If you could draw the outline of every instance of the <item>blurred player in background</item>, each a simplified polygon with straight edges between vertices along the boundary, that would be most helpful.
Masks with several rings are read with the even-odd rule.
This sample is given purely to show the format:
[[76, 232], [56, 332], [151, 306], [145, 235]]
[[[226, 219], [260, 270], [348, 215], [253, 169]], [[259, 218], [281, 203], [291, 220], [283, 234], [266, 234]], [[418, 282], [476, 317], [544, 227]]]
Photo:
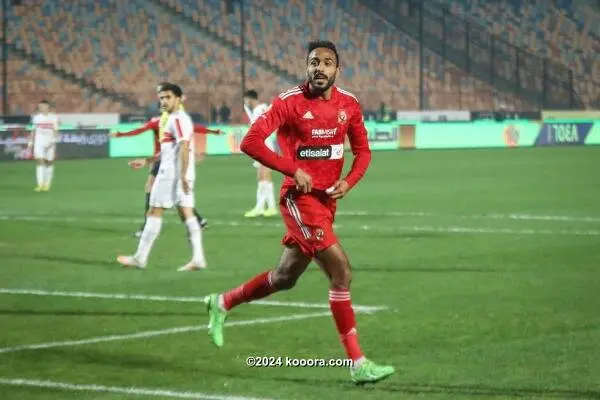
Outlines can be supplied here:
[[192, 249], [192, 260], [177, 270], [182, 271], [191, 271], [206, 268], [206, 262], [203, 249], [201, 228], [198, 220], [194, 213], [195, 200], [194, 195], [195, 170], [193, 140], [194, 136], [194, 127], [191, 117], [181, 109], [182, 91], [179, 86], [172, 84], [164, 84], [160, 89], [159, 96], [161, 108], [169, 115], [161, 129], [159, 170], [152, 186], [150, 197], [150, 209], [147, 215], [147, 220], [142, 233], [136, 253], [132, 256], [117, 256], [117, 261], [125, 267], [135, 267], [144, 269], [154, 242], [160, 233], [164, 211], [171, 208], [176, 207], [188, 230], [189, 238]]
[[[210, 334], [214, 343], [220, 347], [224, 342], [223, 333], [224, 323], [229, 311], [238, 305], [266, 297], [278, 291], [292, 288], [314, 258], [329, 280], [329, 304], [338, 333], [348, 358], [352, 360], [351, 379], [356, 383], [376, 382], [394, 374], [394, 367], [375, 364], [364, 356], [358, 341], [355, 317], [350, 295], [351, 271], [350, 263], [333, 230], [337, 201], [358, 183], [370, 165], [371, 155], [361, 108], [355, 96], [335, 86], [334, 82], [339, 72], [339, 56], [334, 44], [326, 40], [309, 43], [306, 61], [307, 82], [280, 94], [273, 102], [271, 107], [251, 127], [241, 144], [242, 151], [266, 166], [285, 174], [281, 190], [280, 209], [288, 231], [282, 241], [284, 248], [277, 266], [222, 294], [211, 294], [206, 298], [210, 319]], [[344, 143], [347, 135], [354, 157], [351, 169], [345, 177], [341, 178], [344, 161]], [[265, 140], [274, 130], [278, 130], [278, 140], [282, 153], [282, 157], [271, 151], [265, 144]]]
[[37, 185], [34, 190], [38, 192], [49, 190], [52, 182], [54, 167], [54, 162], [59, 130], [58, 119], [55, 114], [50, 112], [50, 106], [47, 100], [42, 100], [38, 105], [38, 113], [33, 116], [32, 122], [33, 126], [28, 146], [33, 149], [33, 155], [36, 162], [36, 175]]
[[[258, 162], [254, 161], [253, 165], [257, 170], [257, 180], [256, 203], [253, 209], [245, 213], [245, 218], [254, 218], [260, 216], [269, 217], [277, 215], [277, 210], [275, 206], [274, 187], [271, 175], [271, 170]], [[249, 118], [251, 125], [269, 108], [268, 104], [259, 102], [257, 92], [253, 90], [248, 90], [244, 95], [244, 109]], [[268, 137], [265, 142], [267, 146], [271, 151], [275, 151], [276, 146], [275, 139]]]
[[[152, 186], [160, 167], [160, 161], [156, 158], [160, 151], [160, 143], [161, 129], [163, 129], [170, 115], [164, 110], [160, 117], [154, 117], [141, 127], [128, 132], [115, 132], [110, 135], [117, 137], [126, 137], [135, 136], [150, 130], [154, 131], [154, 151], [153, 156], [142, 160], [134, 160], [129, 163], [133, 168], [138, 168], [149, 167], [149, 174], [145, 186], [145, 208], [144, 215], [147, 214], [149, 207], [149, 199]], [[194, 124], [194, 133], [199, 134], [220, 134], [223, 132], [218, 129], [216, 130], [210, 129], [200, 124]], [[209, 222], [195, 210], [193, 210], [202, 228], [206, 228]], [[146, 216], [141, 227], [134, 235], [139, 238], [146, 222]], [[157, 94], [163, 86], [169, 83], [164, 82], [157, 86]], [[184, 110], [182, 103], [179, 109]]]

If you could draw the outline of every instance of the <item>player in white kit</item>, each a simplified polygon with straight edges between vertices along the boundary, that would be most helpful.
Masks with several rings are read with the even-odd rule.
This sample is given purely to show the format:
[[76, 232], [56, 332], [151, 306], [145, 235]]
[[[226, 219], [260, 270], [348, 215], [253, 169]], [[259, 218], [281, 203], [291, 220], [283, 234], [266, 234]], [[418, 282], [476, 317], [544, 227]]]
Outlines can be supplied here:
[[56, 144], [58, 140], [58, 118], [54, 113], [50, 113], [50, 105], [46, 100], [42, 100], [38, 106], [38, 113], [33, 116], [32, 121], [33, 127], [29, 143], [29, 148], [33, 147], [33, 154], [36, 161], [36, 173], [37, 185], [34, 190], [38, 192], [49, 190], [52, 182], [56, 149]]
[[[244, 214], [245, 218], [253, 218], [261, 216], [268, 217], [276, 216], [277, 211], [274, 194], [274, 187], [271, 175], [271, 170], [254, 160], [253, 166], [257, 169], [257, 181], [256, 202], [255, 207]], [[257, 92], [253, 90], [247, 90], [244, 95], [244, 109], [252, 124], [269, 108], [268, 104], [259, 102]], [[272, 135], [265, 142], [268, 148], [275, 152], [276, 141]]]
[[117, 261], [125, 267], [135, 267], [144, 269], [154, 242], [160, 233], [164, 211], [171, 208], [176, 207], [187, 228], [192, 251], [192, 260], [177, 270], [182, 271], [191, 271], [207, 268], [202, 241], [202, 234], [199, 222], [194, 213], [195, 202], [194, 193], [195, 169], [193, 140], [194, 136], [194, 128], [192, 120], [186, 112], [180, 109], [181, 100], [183, 95], [180, 87], [172, 84], [165, 84], [159, 93], [161, 108], [170, 114], [161, 132], [160, 143], [160, 167], [150, 193], [150, 208], [147, 214], [147, 219], [135, 254], [131, 256], [118, 256]]

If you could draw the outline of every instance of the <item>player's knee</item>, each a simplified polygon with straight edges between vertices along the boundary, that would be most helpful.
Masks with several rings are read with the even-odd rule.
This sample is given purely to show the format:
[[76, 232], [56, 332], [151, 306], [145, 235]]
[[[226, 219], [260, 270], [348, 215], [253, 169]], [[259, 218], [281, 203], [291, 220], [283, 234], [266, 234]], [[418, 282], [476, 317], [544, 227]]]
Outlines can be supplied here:
[[339, 269], [338, 267], [335, 272], [331, 274], [331, 280], [330, 285], [332, 289], [345, 290], [349, 290], [352, 279], [352, 274], [350, 266], [348, 262], [344, 262]]
[[297, 281], [298, 277], [290, 273], [282, 272], [275, 271], [271, 277], [271, 283], [273, 287], [279, 290], [288, 290], [294, 287]]

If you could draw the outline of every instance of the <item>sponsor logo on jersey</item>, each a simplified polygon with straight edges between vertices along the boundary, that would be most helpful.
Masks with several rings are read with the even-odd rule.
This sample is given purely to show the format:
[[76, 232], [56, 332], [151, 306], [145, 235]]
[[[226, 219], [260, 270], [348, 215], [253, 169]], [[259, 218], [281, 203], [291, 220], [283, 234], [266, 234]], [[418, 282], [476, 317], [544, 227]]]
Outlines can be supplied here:
[[298, 147], [297, 152], [297, 159], [302, 160], [325, 160], [329, 159], [334, 160], [343, 158], [343, 144], [334, 144], [336, 145], [322, 146], [302, 146]]
[[312, 129], [312, 138], [324, 139], [325, 138], [331, 138], [335, 136], [337, 132], [337, 128], [327, 129], [318, 129], [314, 128], [316, 129]]

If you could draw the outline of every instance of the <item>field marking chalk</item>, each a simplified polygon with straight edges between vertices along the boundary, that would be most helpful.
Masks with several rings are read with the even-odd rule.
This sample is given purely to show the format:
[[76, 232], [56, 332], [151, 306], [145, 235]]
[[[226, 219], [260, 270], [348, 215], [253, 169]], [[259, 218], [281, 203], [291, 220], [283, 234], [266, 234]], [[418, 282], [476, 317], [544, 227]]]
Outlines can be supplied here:
[[212, 394], [186, 391], [185, 392], [165, 389], [156, 389], [136, 387], [123, 387], [107, 386], [95, 384], [76, 384], [43, 380], [36, 380], [21, 378], [0, 378], [0, 385], [22, 387], [28, 387], [52, 389], [57, 389], [67, 391], [107, 393], [111, 393], [152, 397], [192, 399], [211, 400], [268, 400], [270, 399], [243, 396]]
[[[177, 297], [158, 295], [130, 294], [108, 293], [75, 292], [59, 291], [51, 291], [20, 288], [0, 288], [0, 294], [25, 295], [50, 296], [72, 297], [81, 298], [93, 298], [119, 300], [163, 301], [168, 302], [182, 302], [203, 303], [206, 297]], [[319, 303], [297, 302], [262, 300], [250, 302], [249, 304], [269, 306], [274, 306], [296, 308], [319, 309], [329, 309], [329, 304]], [[387, 309], [387, 306], [373, 306], [353, 305], [354, 310], [358, 312], [371, 313]]]
[[[448, 225], [429, 226], [419, 225], [366, 225], [354, 227], [346, 222], [334, 225], [334, 229], [359, 229], [380, 232], [429, 232], [463, 234], [491, 234], [514, 235], [556, 235], [579, 236], [600, 236], [600, 230], [538, 229], [529, 229], [493, 228], [486, 227], [482, 228]], [[405, 216], [415, 216], [419, 214], [423, 216], [453, 217], [459, 219], [531, 220], [558, 221], [577, 221], [600, 222], [600, 218], [592, 217], [542, 216], [536, 216], [520, 214], [502, 215], [477, 215], [465, 216], [439, 215], [423, 213], [405, 213]], [[0, 221], [21, 221], [52, 222], [123, 223], [134, 224], [140, 221], [130, 218], [100, 218], [62, 217], [53, 217], [13, 215], [0, 215]], [[211, 224], [217, 226], [242, 227], [264, 227], [281, 228], [284, 224], [276, 222], [264, 222], [254, 221], [250, 222], [211, 220]], [[402, 213], [384, 213], [380, 214], [357, 212], [340, 212], [340, 215], [371, 216], [403, 216]], [[163, 221], [163, 223], [174, 223], [174, 221]]]
[[[28, 350], [37, 350], [62, 347], [68, 347], [107, 342], [136, 339], [140, 339], [174, 334], [207, 330], [209, 326], [206, 324], [193, 326], [186, 326], [157, 330], [142, 331], [129, 334], [114, 335], [94, 337], [86, 339], [43, 343], [0, 348], [0, 354], [11, 353]], [[302, 320], [326, 316], [330, 316], [330, 312], [320, 312], [318, 313], [302, 314], [296, 315], [265, 318], [226, 322], [224, 326], [243, 326]]]

